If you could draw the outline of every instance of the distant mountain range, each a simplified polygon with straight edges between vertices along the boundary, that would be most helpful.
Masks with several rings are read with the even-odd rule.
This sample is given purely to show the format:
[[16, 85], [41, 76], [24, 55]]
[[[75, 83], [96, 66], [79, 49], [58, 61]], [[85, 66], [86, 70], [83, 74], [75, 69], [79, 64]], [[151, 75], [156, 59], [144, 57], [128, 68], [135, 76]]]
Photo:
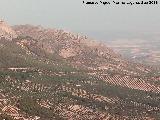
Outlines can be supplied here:
[[94, 41], [88, 37], [75, 34], [63, 30], [53, 29], [46, 29], [40, 26], [24, 25], [19, 25], [11, 27], [1, 20], [0, 25], [0, 102], [0, 119], [13, 120], [158, 120], [160, 117], [160, 73], [158, 68], [128, 61], [119, 54], [115, 53], [112, 49], [108, 48], [105, 44]]

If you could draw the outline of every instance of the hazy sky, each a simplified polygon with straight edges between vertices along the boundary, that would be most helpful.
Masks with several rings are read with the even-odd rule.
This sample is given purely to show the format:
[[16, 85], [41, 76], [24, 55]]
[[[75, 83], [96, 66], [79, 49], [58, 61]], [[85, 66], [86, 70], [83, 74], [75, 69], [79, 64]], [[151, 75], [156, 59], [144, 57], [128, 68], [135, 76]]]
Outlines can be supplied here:
[[[133, 6], [124, 6], [120, 5], [120, 6], [108, 5], [104, 6], [102, 5], [97, 6], [93, 5], [85, 5], [81, 2], [84, 0], [0, 0], [0, 18], [5, 19], [8, 23], [12, 25], [19, 24], [28, 24], [41, 25], [46, 27], [55, 28], [60, 28], [71, 31], [75, 32], [79, 32], [101, 39], [109, 38], [112, 36], [119, 37], [119, 35], [124, 35], [128, 36], [132, 34], [137, 35], [157, 33], [160, 33], [160, 5], [149, 5], [143, 6], [145, 5]], [[99, 1], [97, 0], [91, 0], [94, 1]], [[122, 0], [125, 1], [127, 0]]]

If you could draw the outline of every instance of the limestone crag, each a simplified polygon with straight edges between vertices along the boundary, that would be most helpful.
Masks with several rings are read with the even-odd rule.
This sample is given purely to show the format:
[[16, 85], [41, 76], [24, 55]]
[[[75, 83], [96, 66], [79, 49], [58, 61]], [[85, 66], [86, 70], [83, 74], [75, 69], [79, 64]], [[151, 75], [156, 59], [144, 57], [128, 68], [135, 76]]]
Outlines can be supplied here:
[[17, 38], [17, 34], [16, 33], [7, 23], [2, 20], [0, 20], [0, 38], [4, 38], [8, 40], [12, 40], [13, 38]]

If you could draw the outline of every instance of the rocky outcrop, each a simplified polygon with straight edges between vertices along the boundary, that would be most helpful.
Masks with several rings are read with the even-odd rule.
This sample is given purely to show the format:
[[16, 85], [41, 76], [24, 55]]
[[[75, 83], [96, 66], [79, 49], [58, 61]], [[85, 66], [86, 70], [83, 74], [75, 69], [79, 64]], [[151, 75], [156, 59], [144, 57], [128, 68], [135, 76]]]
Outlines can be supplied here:
[[4, 38], [8, 40], [11, 40], [17, 37], [17, 36], [16, 32], [5, 22], [6, 21], [0, 20], [0, 38]]

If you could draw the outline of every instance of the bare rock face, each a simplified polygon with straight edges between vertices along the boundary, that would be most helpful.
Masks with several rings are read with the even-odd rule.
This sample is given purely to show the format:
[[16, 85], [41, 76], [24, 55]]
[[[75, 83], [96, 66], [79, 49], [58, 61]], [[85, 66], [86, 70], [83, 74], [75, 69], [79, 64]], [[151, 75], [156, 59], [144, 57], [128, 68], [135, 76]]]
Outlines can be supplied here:
[[13, 40], [11, 39], [17, 38], [17, 34], [16, 33], [7, 23], [2, 20], [0, 20], [0, 38], [4, 38], [8, 40]]
[[60, 57], [61, 56], [64, 58], [73, 57], [71, 56], [76, 56], [76, 54], [77, 54], [73, 48], [70, 48], [66, 49], [62, 49], [60, 53]]

